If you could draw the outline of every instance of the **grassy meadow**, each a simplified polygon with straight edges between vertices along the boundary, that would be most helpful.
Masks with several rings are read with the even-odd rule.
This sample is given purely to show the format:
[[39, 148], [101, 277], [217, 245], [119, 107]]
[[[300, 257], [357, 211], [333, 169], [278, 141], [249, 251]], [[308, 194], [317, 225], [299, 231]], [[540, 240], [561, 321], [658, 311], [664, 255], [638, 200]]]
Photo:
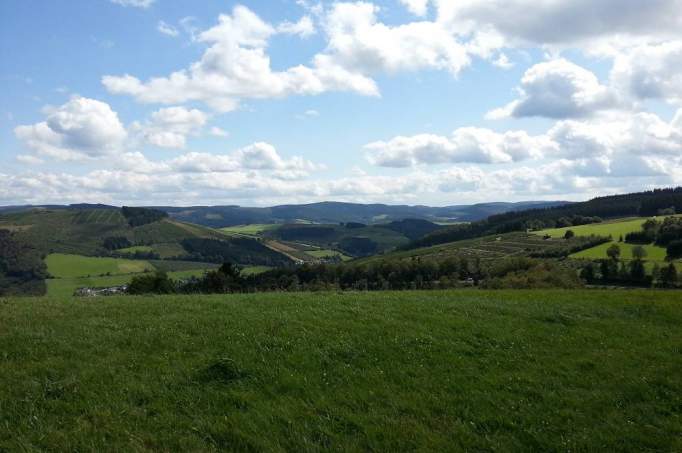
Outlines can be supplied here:
[[48, 267], [48, 271], [53, 278], [46, 280], [47, 290], [47, 295], [51, 297], [71, 297], [77, 289], [87, 287], [101, 288], [124, 285], [130, 283], [137, 274], [159, 270], [167, 272], [170, 278], [178, 280], [201, 276], [208, 270], [218, 266], [210, 263], [188, 262], [130, 260], [118, 258], [98, 257], [88, 257], [76, 255], [52, 254], [46, 257], [45, 261]]
[[[46, 279], [47, 289], [47, 295], [51, 297], [69, 297], [73, 295], [77, 289], [86, 287], [91, 288], [101, 288], [125, 285], [129, 284], [137, 274], [126, 274], [122, 275], [86, 277]], [[187, 279], [193, 277], [201, 277], [207, 270], [187, 270], [181, 271], [168, 272], [168, 276], [173, 279], [178, 280]]]
[[249, 224], [247, 225], [243, 225], [228, 227], [220, 228], [220, 232], [221, 231], [228, 234], [232, 234], [253, 236], [257, 236], [266, 231], [274, 230], [280, 227], [280, 224]]
[[[563, 238], [567, 230], [572, 230], [578, 236], [587, 236], [591, 235], [610, 236], [614, 239], [612, 241], [577, 253], [570, 256], [571, 258], [582, 259], [590, 259], [594, 260], [608, 258], [606, 251], [611, 245], [616, 244], [621, 248], [621, 259], [626, 260], [632, 260], [632, 249], [638, 245], [619, 242], [620, 237], [624, 237], [629, 233], [640, 231], [642, 230], [642, 224], [649, 218], [641, 217], [639, 218], [631, 218], [616, 220], [595, 224], [577, 226], [544, 230], [535, 233], [539, 235], [548, 235], [554, 238]], [[647, 254], [646, 261], [662, 265], [666, 264], [666, 248], [651, 244], [646, 245], [641, 245], [645, 250]]]
[[0, 300], [0, 451], [207, 451], [226, 450], [249, 451], [462, 451], [682, 451], [682, 294], [675, 292], [633, 291], [445, 291], [439, 292], [326, 293], [107, 298], [80, 300], [67, 297]]
[[[632, 250], [636, 247], [641, 245], [636, 244], [609, 242], [577, 253], [570, 256], [571, 258], [598, 259], [607, 258], [607, 249], [615, 243], [621, 248], [621, 259], [628, 260], [633, 260]], [[665, 263], [666, 253], [666, 249], [652, 244], [640, 246], [647, 252], [646, 260], [663, 264]]]
[[543, 235], [548, 235], [554, 238], [563, 238], [567, 230], [572, 230], [578, 236], [587, 236], [592, 235], [607, 236], [611, 235], [616, 242], [621, 236], [625, 237], [626, 234], [642, 230], [642, 225], [648, 218], [640, 218], [630, 218], [607, 221], [599, 223], [561, 228], [557, 228], [538, 231], [536, 234]]
[[348, 261], [352, 259], [352, 258], [338, 251], [329, 249], [322, 249], [320, 250], [314, 250], [306, 251], [307, 254], [313, 257], [321, 259], [333, 257], [339, 256], [342, 261]]
[[116, 275], [137, 273], [154, 270], [154, 268], [148, 261], [101, 257], [89, 257], [77, 255], [61, 254], [50, 254], [45, 259], [50, 275], [56, 278], [70, 278], [94, 276], [102, 276], [106, 274]]

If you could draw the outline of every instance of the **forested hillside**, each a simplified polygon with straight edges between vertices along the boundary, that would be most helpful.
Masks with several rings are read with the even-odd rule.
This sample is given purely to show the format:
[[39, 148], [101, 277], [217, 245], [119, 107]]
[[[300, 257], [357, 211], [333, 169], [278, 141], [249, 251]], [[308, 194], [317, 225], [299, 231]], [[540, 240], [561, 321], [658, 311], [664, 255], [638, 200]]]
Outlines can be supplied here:
[[234, 206], [194, 207], [158, 207], [158, 209], [168, 212], [171, 217], [188, 222], [218, 228], [240, 225], [271, 223], [290, 223], [300, 221], [319, 223], [337, 223], [356, 222], [368, 224], [383, 223], [408, 219], [421, 219], [433, 221], [451, 221], [466, 222], [480, 220], [494, 214], [531, 208], [553, 206], [567, 204], [559, 201], [539, 202], [530, 202], [514, 203], [489, 203], [440, 207], [351, 203], [327, 202], [299, 205], [285, 205], [263, 208], [257, 208]]
[[682, 187], [677, 188], [661, 189], [638, 193], [595, 198], [589, 201], [561, 206], [500, 214], [491, 216], [485, 220], [451, 227], [434, 232], [419, 240], [413, 242], [407, 247], [414, 248], [434, 245], [488, 235], [499, 234], [516, 231], [539, 230], [547, 228], [566, 227], [599, 222], [603, 219], [633, 216], [647, 216], [674, 213], [678, 207], [682, 209]]
[[[193, 269], [206, 269], [226, 261], [245, 266], [286, 266], [291, 264], [291, 259], [275, 250], [270, 249], [253, 238], [235, 238], [212, 229], [169, 219], [165, 212], [144, 208], [115, 208], [100, 206], [96, 208], [38, 209], [11, 211], [0, 214], [0, 293], [27, 294], [44, 294], [46, 286], [43, 280], [56, 275], [78, 277], [115, 277], [110, 284], [126, 283], [125, 274], [157, 269], [185, 270], [186, 266], [181, 261], [192, 261], [198, 264]], [[111, 263], [111, 269], [102, 270], [87, 258], [97, 257], [103, 262]], [[64, 257], [62, 260], [54, 259], [52, 268], [49, 273], [43, 260], [49, 257]], [[102, 285], [106, 285], [109, 279], [100, 279]], [[151, 261], [170, 265], [151, 265]], [[79, 269], [61, 269], [74, 265]]]

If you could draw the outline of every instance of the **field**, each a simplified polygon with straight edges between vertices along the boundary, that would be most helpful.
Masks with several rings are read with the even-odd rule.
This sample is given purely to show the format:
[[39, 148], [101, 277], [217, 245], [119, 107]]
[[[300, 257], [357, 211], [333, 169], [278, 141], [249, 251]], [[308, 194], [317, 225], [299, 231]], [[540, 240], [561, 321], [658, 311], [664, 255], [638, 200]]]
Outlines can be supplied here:
[[[89, 277], [65, 278], [49, 279], [46, 281], [47, 287], [47, 295], [50, 297], [71, 297], [78, 288], [102, 288], [126, 285], [130, 283], [137, 274], [126, 274], [124, 275]], [[209, 269], [197, 269], [195, 270], [189, 270], [168, 272], [168, 276], [175, 280], [187, 279], [191, 277], [200, 277]]]
[[76, 255], [58, 254], [51, 254], [46, 257], [45, 261], [48, 267], [48, 271], [54, 278], [69, 278], [94, 276], [129, 274], [143, 272], [155, 269], [152, 265], [145, 261], [121, 259], [120, 258], [88, 257]]
[[87, 277], [65, 278], [46, 279], [47, 291], [47, 295], [51, 297], [71, 297], [77, 289], [86, 287], [91, 288], [109, 287], [125, 285], [131, 281], [134, 275], [129, 274], [125, 275], [105, 276]]
[[[571, 255], [571, 258], [600, 259], [607, 258], [607, 249], [615, 242], [611, 242]], [[666, 254], [666, 250], [665, 248], [652, 245], [641, 245], [647, 253], [646, 260], [661, 264], [665, 263]], [[632, 254], [632, 249], [638, 246], [635, 244], [621, 243], [617, 243], [621, 250], [621, 259], [628, 260], [633, 259]]]
[[[618, 242], [621, 236], [625, 237], [628, 233], [641, 231], [642, 225], [648, 218], [628, 218], [595, 224], [572, 227], [552, 229], [535, 232], [539, 235], [548, 235], [554, 238], [563, 238], [567, 230], [572, 230], [578, 236], [587, 236], [591, 235], [608, 236], [612, 237], [613, 241], [572, 255], [569, 257], [579, 259], [590, 259], [594, 260], [607, 258], [606, 250], [615, 243], [621, 248], [621, 259], [626, 260], [632, 260], [632, 249], [638, 245]], [[652, 244], [642, 246], [647, 252], [646, 260], [651, 263], [666, 264], [666, 248]]]
[[257, 236], [266, 231], [274, 230], [282, 226], [278, 224], [250, 224], [248, 225], [243, 225], [221, 228], [220, 231], [228, 234], [232, 234], [253, 236]]
[[64, 297], [73, 295], [78, 288], [91, 287], [97, 288], [117, 286], [128, 284], [136, 274], [149, 271], [160, 270], [166, 271], [170, 277], [177, 280], [184, 279], [194, 276], [199, 277], [207, 270], [218, 266], [208, 263], [164, 261], [146, 261], [115, 258], [88, 257], [73, 255], [51, 254], [45, 260], [48, 267], [48, 271], [54, 278], [47, 280], [47, 295], [51, 297]]
[[253, 266], [249, 267], [246, 267], [241, 270], [241, 274], [246, 276], [250, 275], [254, 275], [269, 271], [269, 270], [273, 269], [272, 267], [264, 266]]
[[555, 238], [563, 238], [567, 230], [572, 230], [578, 236], [600, 235], [608, 237], [610, 234], [616, 242], [620, 237], [632, 232], [640, 231], [643, 224], [648, 218], [627, 218], [599, 223], [569, 227], [544, 230], [535, 233], [539, 235], [548, 235]]
[[314, 250], [306, 251], [307, 254], [313, 257], [321, 259], [339, 256], [342, 261], [348, 261], [352, 259], [352, 258], [342, 253], [335, 250], [327, 249], [320, 250]]
[[449, 292], [270, 294], [232, 296], [77, 299], [0, 299], [0, 451], [330, 451], [682, 451], [682, 357], [682, 294], [675, 292], [632, 291], [526, 292], [453, 291]]

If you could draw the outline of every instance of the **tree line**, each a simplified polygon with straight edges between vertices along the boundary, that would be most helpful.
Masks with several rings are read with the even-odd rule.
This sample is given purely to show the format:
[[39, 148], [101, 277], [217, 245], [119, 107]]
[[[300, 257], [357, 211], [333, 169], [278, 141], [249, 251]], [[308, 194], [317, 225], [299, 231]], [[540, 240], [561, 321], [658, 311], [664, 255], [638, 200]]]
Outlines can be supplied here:
[[235, 293], [283, 291], [359, 290], [366, 291], [445, 289], [472, 286], [486, 288], [578, 288], [583, 285], [575, 269], [558, 262], [528, 258], [513, 258], [492, 262], [462, 257], [452, 257], [439, 262], [417, 258], [409, 260], [386, 260], [365, 264], [305, 264], [301, 266], [275, 269], [256, 275], [243, 275], [237, 267], [227, 262], [217, 270], [207, 272], [203, 277], [189, 279], [185, 281], [172, 281], [164, 273], [147, 274], [136, 277], [129, 287], [130, 294], [163, 293], [187, 293], [192, 294]]
[[667, 215], [676, 212], [675, 206], [682, 206], [682, 187], [666, 189], [657, 189], [652, 191], [596, 198], [587, 202], [575, 203], [554, 207], [510, 212], [491, 216], [485, 220], [451, 227], [428, 234], [424, 238], [414, 241], [404, 248], [411, 249], [485, 236], [517, 231], [538, 230], [559, 227], [567, 227], [599, 222], [604, 218], [635, 216]]
[[47, 268], [39, 251], [20, 241], [8, 230], [0, 229], [0, 296], [15, 295], [41, 295], [45, 293], [46, 288], [44, 280], [48, 277]]
[[675, 264], [671, 262], [662, 267], [658, 263], [654, 263], [650, 274], [646, 272], [645, 262], [647, 255], [646, 249], [640, 245], [632, 248], [632, 260], [626, 261], [621, 259], [621, 246], [614, 244], [607, 249], [607, 259], [587, 263], [580, 272], [580, 277], [589, 284], [616, 285], [647, 287], [676, 288], [678, 284], [678, 276]]

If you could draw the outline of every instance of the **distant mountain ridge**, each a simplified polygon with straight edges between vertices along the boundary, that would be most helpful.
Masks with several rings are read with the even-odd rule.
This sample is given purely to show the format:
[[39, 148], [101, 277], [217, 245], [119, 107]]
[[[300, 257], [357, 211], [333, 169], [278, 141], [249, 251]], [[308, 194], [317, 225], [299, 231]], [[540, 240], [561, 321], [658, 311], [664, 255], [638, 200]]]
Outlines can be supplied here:
[[171, 217], [184, 221], [214, 227], [222, 227], [246, 224], [263, 223], [289, 223], [299, 221], [307, 221], [317, 223], [359, 222], [367, 224], [386, 223], [408, 219], [420, 219], [438, 222], [469, 222], [484, 219], [491, 215], [534, 208], [544, 208], [564, 205], [569, 203], [562, 201], [532, 201], [516, 203], [488, 203], [440, 207], [332, 202], [326, 202], [298, 205], [282, 205], [260, 208], [232, 206], [176, 207], [155, 207], [168, 212]]
[[[358, 222], [367, 224], [386, 223], [408, 219], [420, 219], [435, 222], [470, 222], [484, 219], [492, 215], [537, 208], [541, 209], [571, 204], [565, 201], [527, 201], [514, 203], [500, 202], [482, 203], [470, 205], [457, 205], [442, 207], [376, 204], [366, 204], [338, 202], [324, 202], [295, 205], [280, 205], [269, 207], [245, 207], [233, 205], [217, 206], [191, 206], [187, 207], [155, 206], [150, 207], [167, 212], [173, 218], [183, 221], [216, 228], [259, 223], [289, 223], [303, 221], [318, 223]], [[30, 209], [113, 209], [117, 207], [101, 204], [72, 204], [70, 205], [29, 205], [0, 207], [0, 212], [20, 211]]]

